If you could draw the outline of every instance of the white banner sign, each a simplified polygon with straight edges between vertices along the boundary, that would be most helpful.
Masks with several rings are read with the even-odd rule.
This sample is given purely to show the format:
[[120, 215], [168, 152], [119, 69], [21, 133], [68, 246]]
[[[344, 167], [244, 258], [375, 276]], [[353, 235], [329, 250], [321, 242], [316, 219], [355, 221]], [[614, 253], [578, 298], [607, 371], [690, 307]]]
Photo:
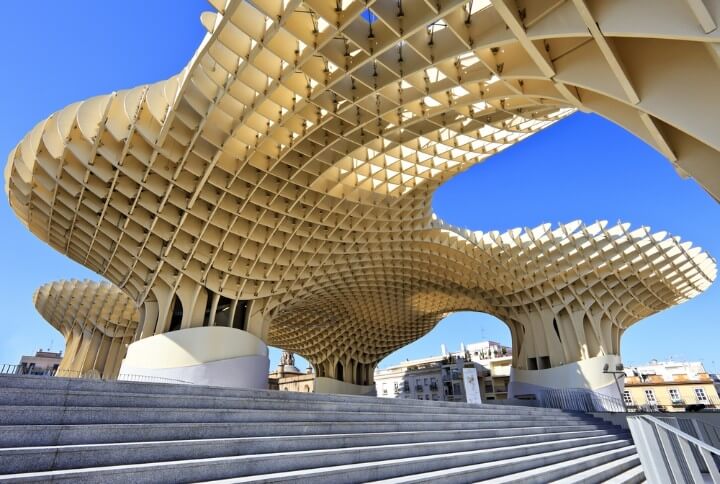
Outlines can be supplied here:
[[474, 368], [463, 368], [463, 378], [467, 403], [482, 403], [480, 388], [477, 376], [477, 370]]

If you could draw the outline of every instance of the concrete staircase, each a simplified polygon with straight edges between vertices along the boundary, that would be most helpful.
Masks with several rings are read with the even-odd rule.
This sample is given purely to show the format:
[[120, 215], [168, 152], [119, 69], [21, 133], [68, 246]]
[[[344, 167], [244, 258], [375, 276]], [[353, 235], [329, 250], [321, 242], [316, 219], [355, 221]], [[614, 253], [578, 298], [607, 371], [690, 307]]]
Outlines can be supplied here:
[[4, 482], [96, 482], [100, 483], [227, 482], [290, 482], [334, 483], [380, 481], [389, 482], [489, 482], [636, 483], [645, 479], [630, 436], [621, 429], [589, 416], [551, 409], [384, 399], [179, 385], [0, 375], [0, 479]]

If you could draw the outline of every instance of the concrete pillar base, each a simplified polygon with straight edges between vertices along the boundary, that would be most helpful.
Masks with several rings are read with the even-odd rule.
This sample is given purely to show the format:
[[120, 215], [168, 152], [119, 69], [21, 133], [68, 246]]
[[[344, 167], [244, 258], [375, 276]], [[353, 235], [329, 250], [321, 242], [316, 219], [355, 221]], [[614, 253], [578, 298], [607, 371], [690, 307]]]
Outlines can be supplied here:
[[119, 379], [149, 379], [157, 378], [159, 382], [163, 378], [195, 384], [240, 388], [251, 388], [266, 389], [268, 385], [269, 358], [266, 344], [254, 335], [242, 330], [225, 327], [197, 327], [161, 334], [146, 338], [131, 344], [121, 366]]
[[[539, 399], [543, 392], [549, 389], [580, 389], [589, 390], [620, 400], [622, 397], [614, 380], [614, 375], [603, 372], [603, 368], [606, 363], [611, 371], [622, 361], [618, 355], [608, 355], [596, 357], [542, 370], [527, 370], [511, 369], [508, 397], [513, 398], [534, 395]], [[619, 382], [621, 392], [624, 384], [622, 377]]]
[[314, 393], [335, 394], [357, 395], [364, 396], [376, 396], [376, 389], [374, 385], [358, 385], [345, 382], [326, 377], [315, 377]]

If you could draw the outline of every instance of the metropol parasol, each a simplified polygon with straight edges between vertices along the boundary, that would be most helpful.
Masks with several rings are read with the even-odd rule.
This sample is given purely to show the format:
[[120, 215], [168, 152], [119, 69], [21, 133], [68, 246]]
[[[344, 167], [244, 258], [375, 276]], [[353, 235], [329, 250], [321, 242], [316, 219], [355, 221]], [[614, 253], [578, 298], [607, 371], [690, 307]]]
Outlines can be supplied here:
[[78, 102], [41, 121], [11, 152], [5, 171], [5, 190], [16, 216], [40, 239], [113, 283], [60, 281], [41, 287], [34, 297], [40, 313], [66, 336], [65, 369], [111, 376], [127, 372], [226, 386], [261, 387], [267, 384], [267, 344], [298, 353], [314, 364], [317, 391], [363, 394], [373, 392], [373, 369], [384, 356], [428, 333], [445, 315], [458, 310], [481, 311], [498, 317], [509, 326], [514, 350], [510, 395], [550, 388], [581, 387], [613, 394], [615, 381], [602, 368], [619, 364], [621, 334], [636, 321], [702, 293], [716, 277], [716, 263], [708, 254], [673, 235], [638, 226], [574, 222], [501, 232], [474, 232], [445, 223], [431, 212], [431, 195], [444, 181], [578, 110], [597, 113], [621, 125], [663, 154], [681, 176], [694, 178], [715, 200], [720, 199], [720, 35], [714, 14], [719, 2], [440, 0], [210, 0], [215, 10], [200, 17], [208, 33], [187, 66], [171, 79]]

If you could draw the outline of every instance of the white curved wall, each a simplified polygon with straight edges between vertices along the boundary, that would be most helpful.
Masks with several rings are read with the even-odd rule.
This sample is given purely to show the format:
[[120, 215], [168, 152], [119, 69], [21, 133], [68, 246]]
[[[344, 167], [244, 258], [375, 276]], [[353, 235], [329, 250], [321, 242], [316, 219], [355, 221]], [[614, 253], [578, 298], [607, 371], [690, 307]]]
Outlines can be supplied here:
[[358, 395], [363, 396], [376, 396], [376, 389], [374, 385], [358, 385], [337, 380], [325, 377], [316, 377], [315, 380], [314, 393], [335, 394]]
[[[589, 390], [619, 399], [623, 398], [619, 393], [612, 374], [603, 373], [603, 368], [606, 363], [609, 368], [614, 370], [621, 361], [619, 355], [607, 355], [587, 359], [543, 370], [522, 370], [511, 367], [510, 380], [508, 394], [509, 398], [513, 398], [518, 395], [533, 394], [539, 395], [546, 389], [569, 389], [576, 388]], [[623, 386], [622, 378], [619, 383], [622, 390]]]
[[140, 340], [130, 345], [120, 370], [120, 380], [125, 375], [135, 375], [174, 379], [196, 384], [230, 387], [266, 389], [268, 385], [269, 360], [267, 347], [263, 341], [248, 332], [228, 327], [197, 327], [157, 335]]

